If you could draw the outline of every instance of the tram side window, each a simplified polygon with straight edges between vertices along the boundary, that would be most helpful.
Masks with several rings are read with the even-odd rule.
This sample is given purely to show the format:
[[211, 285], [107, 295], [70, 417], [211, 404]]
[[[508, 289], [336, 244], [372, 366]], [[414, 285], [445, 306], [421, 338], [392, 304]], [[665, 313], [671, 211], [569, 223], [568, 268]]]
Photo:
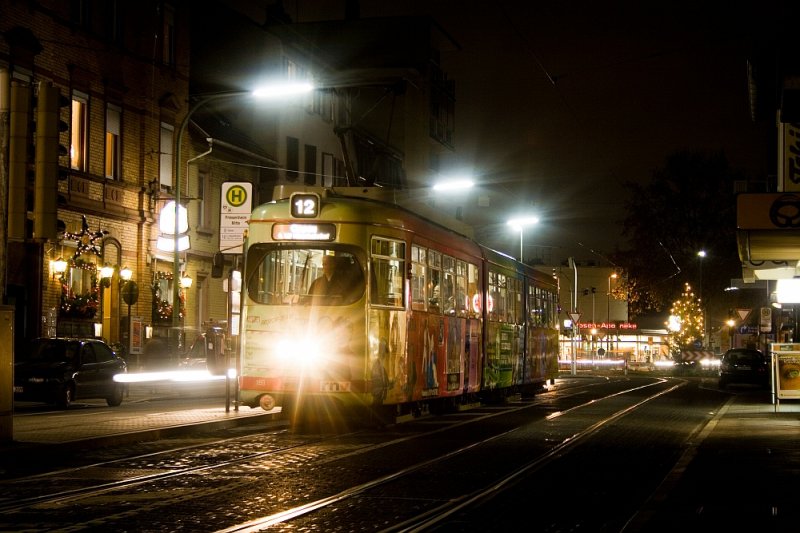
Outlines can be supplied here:
[[448, 315], [455, 315], [455, 258], [446, 255], [442, 257], [442, 266], [443, 282], [441, 285], [441, 295], [443, 312]]
[[540, 313], [540, 322], [543, 327], [552, 327], [554, 322], [553, 317], [554, 316], [553, 309], [554, 294], [546, 289], [540, 289], [540, 297], [539, 299], [541, 312]]
[[496, 301], [497, 311], [497, 319], [502, 322], [508, 322], [508, 301], [507, 278], [504, 274], [498, 273], [497, 280], [497, 284], [498, 296]]
[[529, 291], [528, 298], [528, 319], [531, 325], [535, 327], [540, 327], [544, 325], [542, 311], [542, 289], [538, 288], [533, 285], [528, 286]]
[[504, 274], [494, 271], [490, 271], [489, 290], [490, 304], [489, 302], [490, 320], [494, 320], [504, 322], [508, 320], [507, 279]]
[[429, 250], [428, 257], [428, 270], [429, 278], [428, 283], [430, 298], [428, 308], [430, 312], [441, 312], [442, 307], [441, 300], [442, 302], [441, 287], [442, 275], [441, 271], [442, 259], [441, 253], [433, 250]]
[[462, 317], [467, 316], [467, 310], [468, 306], [467, 297], [467, 264], [463, 261], [456, 261], [455, 292], [455, 311], [457, 316]]
[[479, 315], [481, 307], [481, 296], [479, 290], [480, 284], [478, 276], [479, 272], [478, 268], [475, 264], [467, 263], [467, 294], [468, 300], [467, 304], [468, 314], [470, 317], [477, 318]]
[[403, 297], [404, 293], [405, 251], [405, 243], [385, 238], [373, 237], [371, 245], [372, 276], [371, 281], [371, 304], [399, 307], [404, 307], [405, 303]]
[[539, 324], [538, 314], [536, 302], [536, 293], [538, 289], [532, 284], [528, 285], [527, 304], [527, 317], [528, 321], [531, 326], [538, 326]]
[[507, 295], [508, 299], [507, 312], [507, 322], [518, 324], [522, 322], [521, 303], [521, 280], [514, 278], [507, 278]]
[[547, 291], [546, 294], [545, 304], [546, 308], [544, 314], [544, 325], [551, 328], [557, 328], [557, 319], [558, 311], [557, 297], [556, 293]]
[[424, 310], [426, 297], [426, 248], [413, 245], [411, 255], [412, 264], [411, 273], [411, 305], [413, 310]]

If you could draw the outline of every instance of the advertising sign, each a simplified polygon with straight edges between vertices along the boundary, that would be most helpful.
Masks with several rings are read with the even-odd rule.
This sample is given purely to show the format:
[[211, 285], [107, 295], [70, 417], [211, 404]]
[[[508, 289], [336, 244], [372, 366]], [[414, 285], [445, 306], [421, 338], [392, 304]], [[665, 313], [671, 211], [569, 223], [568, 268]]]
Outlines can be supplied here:
[[144, 328], [143, 317], [130, 317], [130, 354], [143, 354], [144, 336]]
[[777, 343], [772, 345], [772, 359], [774, 386], [776, 395], [778, 399], [800, 399], [800, 343]]

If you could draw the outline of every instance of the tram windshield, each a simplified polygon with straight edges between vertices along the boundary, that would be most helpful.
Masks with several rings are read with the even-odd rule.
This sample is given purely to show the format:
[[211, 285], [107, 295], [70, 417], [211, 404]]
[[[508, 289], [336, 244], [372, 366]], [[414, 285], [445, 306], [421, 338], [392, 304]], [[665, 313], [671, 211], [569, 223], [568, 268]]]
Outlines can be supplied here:
[[248, 261], [255, 268], [250, 268], [247, 285], [249, 297], [257, 303], [276, 305], [345, 305], [353, 303], [362, 297], [365, 289], [365, 280], [363, 271], [355, 255], [341, 250], [328, 250], [320, 248], [266, 249], [255, 247], [249, 251], [250, 257]]

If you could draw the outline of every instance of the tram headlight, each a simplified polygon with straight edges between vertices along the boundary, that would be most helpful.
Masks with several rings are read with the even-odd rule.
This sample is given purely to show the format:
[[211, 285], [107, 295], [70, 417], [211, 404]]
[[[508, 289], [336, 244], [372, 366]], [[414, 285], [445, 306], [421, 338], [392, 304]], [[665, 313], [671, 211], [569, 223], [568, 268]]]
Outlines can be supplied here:
[[282, 359], [288, 362], [307, 367], [314, 365], [322, 358], [323, 352], [323, 348], [319, 341], [312, 339], [283, 339], [277, 343], [276, 348], [278, 356]]

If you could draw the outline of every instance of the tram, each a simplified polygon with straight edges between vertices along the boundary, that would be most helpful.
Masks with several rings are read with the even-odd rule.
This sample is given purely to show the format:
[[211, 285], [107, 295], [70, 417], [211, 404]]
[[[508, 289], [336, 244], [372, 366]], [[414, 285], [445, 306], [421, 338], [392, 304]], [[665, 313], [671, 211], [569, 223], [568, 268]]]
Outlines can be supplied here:
[[446, 410], [467, 402], [483, 401], [539, 387], [556, 376], [558, 369], [558, 287], [554, 278], [483, 246], [468, 237], [392, 203], [382, 201], [372, 188], [306, 188], [253, 209], [246, 238], [241, 304], [240, 404], [271, 410], [277, 406], [293, 415], [340, 416], [344, 413], [378, 413], [383, 419]]

